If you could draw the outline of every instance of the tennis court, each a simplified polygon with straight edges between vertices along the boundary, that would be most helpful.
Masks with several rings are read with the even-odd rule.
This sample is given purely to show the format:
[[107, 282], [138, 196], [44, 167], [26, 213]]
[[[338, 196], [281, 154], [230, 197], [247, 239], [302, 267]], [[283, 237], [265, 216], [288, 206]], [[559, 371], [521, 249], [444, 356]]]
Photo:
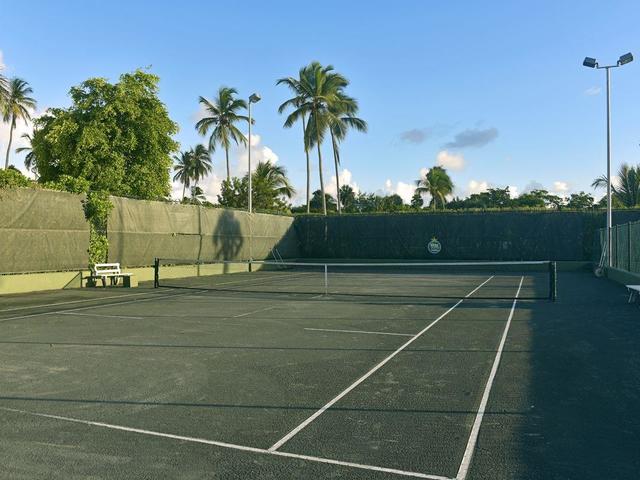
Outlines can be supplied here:
[[353, 267], [272, 271], [262, 265], [259, 271], [183, 279], [159, 278], [160, 289], [147, 284], [136, 290], [90, 289], [8, 296], [0, 311], [0, 422], [5, 428], [0, 444], [5, 478], [327, 478], [384, 479], [603, 478], [633, 477], [640, 465], [637, 415], [639, 376], [637, 309], [627, 306], [623, 288], [582, 271], [558, 273], [558, 301], [549, 301], [549, 273], [546, 265], [518, 268], [483, 268], [475, 270], [411, 271], [390, 265], [356, 272]]

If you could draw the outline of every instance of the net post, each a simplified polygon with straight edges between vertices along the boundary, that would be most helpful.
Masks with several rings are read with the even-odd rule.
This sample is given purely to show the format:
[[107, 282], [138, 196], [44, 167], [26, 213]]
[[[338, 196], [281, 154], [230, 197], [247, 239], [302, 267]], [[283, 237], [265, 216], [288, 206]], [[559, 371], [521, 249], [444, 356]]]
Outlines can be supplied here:
[[553, 302], [557, 301], [557, 263], [554, 261], [549, 261], [549, 300]]
[[158, 288], [159, 286], [159, 266], [160, 262], [158, 257], [154, 258], [154, 288]]
[[326, 264], [324, 264], [324, 282], [325, 296], [329, 295], [328, 294], [328, 265]]

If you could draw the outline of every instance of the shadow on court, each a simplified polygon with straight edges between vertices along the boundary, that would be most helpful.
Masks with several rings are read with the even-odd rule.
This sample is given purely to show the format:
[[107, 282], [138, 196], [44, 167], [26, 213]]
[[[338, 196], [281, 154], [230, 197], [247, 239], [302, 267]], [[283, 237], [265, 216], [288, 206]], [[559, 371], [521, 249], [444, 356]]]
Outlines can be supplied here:
[[[477, 480], [493, 478], [542, 479], [605, 479], [616, 480], [636, 478], [640, 469], [640, 421], [637, 414], [640, 409], [640, 312], [637, 306], [627, 304], [626, 290], [622, 286], [586, 273], [560, 273], [559, 298], [556, 303], [538, 303], [526, 313], [519, 305], [512, 327], [488, 407], [490, 412], [485, 418], [469, 479]], [[510, 415], [514, 411], [520, 411], [521, 415]]]

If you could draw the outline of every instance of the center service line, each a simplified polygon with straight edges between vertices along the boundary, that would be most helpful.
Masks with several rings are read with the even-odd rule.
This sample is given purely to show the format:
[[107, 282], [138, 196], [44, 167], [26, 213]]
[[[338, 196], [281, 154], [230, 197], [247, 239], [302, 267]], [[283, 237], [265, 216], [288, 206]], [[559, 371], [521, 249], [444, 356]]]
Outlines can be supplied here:
[[392, 353], [375, 366], [317, 411], [279, 440], [269, 448], [269, 452], [275, 452], [282, 446], [327, 410], [368, 378], [387, 363], [398, 354], [431, 328], [463, 302], [464, 299], [469, 297], [479, 289], [491, 280], [495, 276], [491, 276], [466, 295], [432, 322]]
[[494, 360], [490, 374], [484, 390], [480, 404], [463, 457], [455, 480], [466, 480], [477, 441], [481, 425], [492, 386], [500, 363], [501, 357], [514, 314], [517, 301], [519, 295], [523, 284], [524, 276], [522, 276], [504, 329], [496, 356]]

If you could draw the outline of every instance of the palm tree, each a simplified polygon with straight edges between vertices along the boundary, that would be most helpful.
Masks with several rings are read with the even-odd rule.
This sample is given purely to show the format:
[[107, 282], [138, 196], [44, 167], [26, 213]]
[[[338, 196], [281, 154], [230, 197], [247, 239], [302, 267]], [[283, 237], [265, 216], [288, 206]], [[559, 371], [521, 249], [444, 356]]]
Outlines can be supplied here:
[[6, 152], [5, 165], [5, 169], [8, 169], [9, 156], [12, 140], [13, 132], [16, 127], [16, 123], [18, 119], [23, 119], [25, 123], [31, 119], [31, 115], [29, 111], [36, 108], [36, 100], [29, 96], [34, 91], [25, 80], [18, 78], [12, 78], [8, 84], [8, 91], [5, 98], [0, 107], [3, 121], [9, 123], [10, 127], [10, 133], [9, 140]]
[[[281, 105], [283, 109], [291, 105], [295, 109], [287, 118], [284, 125], [288, 129], [298, 120], [307, 115], [308, 121], [305, 131], [305, 145], [309, 148], [317, 146], [320, 187], [323, 213], [327, 214], [322, 162], [321, 145], [327, 130], [334, 120], [334, 116], [328, 107], [339, 101], [339, 92], [348, 85], [348, 80], [343, 76], [335, 72], [332, 65], [324, 67], [318, 62], [313, 62], [308, 66], [302, 68], [299, 73], [298, 87], [300, 95], [293, 98]], [[281, 83], [295, 84], [296, 79], [289, 78], [292, 82], [284, 81]]]
[[[287, 176], [286, 167], [276, 165], [268, 161], [258, 163], [255, 170], [252, 174], [252, 181], [253, 185], [252, 194], [252, 200], [254, 205], [258, 208], [266, 209], [270, 210], [278, 207], [278, 203], [281, 203], [281, 198], [291, 199], [296, 192]], [[245, 174], [244, 183], [248, 184], [248, 174]]]
[[[626, 207], [634, 207], [640, 203], [640, 165], [634, 167], [627, 164], [622, 164], [619, 169], [618, 174], [618, 185], [612, 184], [612, 195]], [[606, 188], [607, 184], [607, 178], [605, 174], [592, 181], [592, 187], [597, 188], [603, 187]]]
[[35, 153], [33, 150], [32, 145], [33, 139], [31, 135], [27, 133], [25, 133], [20, 136], [28, 142], [28, 146], [20, 147], [16, 148], [15, 152], [18, 153], [26, 152], [26, 155], [24, 161], [25, 168], [31, 172], [35, 173], [37, 168], [36, 161]]
[[361, 132], [366, 133], [367, 129], [367, 122], [355, 116], [358, 110], [358, 105], [356, 100], [346, 95], [342, 92], [339, 92], [339, 100], [329, 107], [333, 116], [330, 129], [334, 158], [336, 181], [336, 196], [338, 213], [341, 214], [339, 170], [340, 158], [339, 145], [345, 138], [349, 128], [353, 128]]
[[8, 91], [9, 91], [7, 78], [0, 74], [0, 108], [1, 110], [3, 104], [5, 103], [8, 96]]
[[435, 210], [439, 201], [443, 209], [445, 208], [446, 196], [451, 194], [453, 190], [453, 182], [444, 168], [439, 166], [433, 166], [427, 173], [424, 178], [422, 178], [416, 182], [417, 186], [415, 191], [418, 193], [429, 193], [431, 197], [430, 206]]
[[200, 180], [212, 172], [212, 166], [209, 152], [205, 146], [199, 143], [196, 147], [190, 150], [191, 156], [191, 179], [194, 180], [196, 186]]
[[209, 141], [209, 151], [213, 153], [218, 143], [225, 149], [226, 161], [227, 181], [230, 181], [229, 150], [232, 139], [236, 145], [241, 144], [246, 145], [248, 140], [234, 124], [240, 121], [249, 121], [248, 117], [237, 113], [239, 110], [248, 108], [244, 100], [236, 98], [237, 90], [233, 88], [225, 87], [220, 87], [216, 98], [212, 101], [200, 96], [198, 101], [206, 110], [207, 116], [198, 121], [195, 126], [198, 131], [201, 135], [207, 135], [210, 129], [212, 129]]
[[206, 202], [206, 198], [203, 191], [199, 186], [195, 185], [191, 188], [191, 194], [190, 203], [191, 203], [195, 205], [201, 205], [205, 200]]
[[[276, 83], [276, 85], [284, 84], [290, 88], [295, 94], [293, 98], [286, 101], [278, 108], [278, 111], [281, 115], [287, 107], [292, 106], [298, 109], [304, 102], [304, 93], [301, 87], [302, 78], [306, 74], [302, 68], [299, 73], [299, 78], [289, 77], [279, 79]], [[310, 166], [309, 147], [306, 140], [306, 113], [301, 116], [303, 135], [303, 141], [306, 160], [306, 209], [307, 213], [310, 213], [310, 203], [311, 199], [310, 190]]]
[[185, 198], [186, 188], [190, 186], [192, 178], [193, 164], [193, 150], [181, 152], [173, 157], [175, 163], [173, 170], [176, 172], [173, 177], [173, 181], [180, 181], [183, 185], [183, 190], [182, 201]]

